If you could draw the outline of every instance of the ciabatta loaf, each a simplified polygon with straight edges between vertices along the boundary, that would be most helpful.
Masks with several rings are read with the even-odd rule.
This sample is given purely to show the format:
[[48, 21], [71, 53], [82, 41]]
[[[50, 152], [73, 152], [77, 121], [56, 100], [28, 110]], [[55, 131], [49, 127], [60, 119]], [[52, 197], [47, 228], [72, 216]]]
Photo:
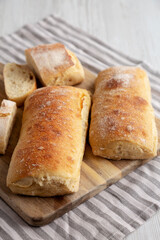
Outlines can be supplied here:
[[126, 67], [120, 66], [110, 68], [99, 73], [95, 85], [95, 92], [93, 98], [93, 103], [91, 115], [91, 122], [89, 134], [89, 140], [94, 154], [105, 158], [118, 160], [123, 159], [145, 159], [154, 157], [157, 153], [157, 133], [154, 112], [151, 103], [151, 93], [149, 80], [145, 71], [137, 67]]
[[19, 140], [12, 157], [7, 178], [7, 186], [15, 193], [37, 196], [48, 196], [61, 195], [78, 191], [79, 185], [81, 162], [83, 157], [88, 123], [88, 117], [90, 106], [90, 96], [87, 90], [71, 87], [59, 87], [47, 87], [36, 90], [26, 99], [22, 123], [22, 127]]
[[74, 85], [79, 83], [83, 81], [84, 79], [84, 71], [82, 66], [80, 62], [73, 52], [65, 48], [64, 44], [56, 43], [58, 44], [54, 44], [42, 45], [27, 49], [25, 52], [26, 58], [26, 60], [29, 66], [34, 72], [44, 86], [63, 85]]
[[5, 64], [3, 72], [5, 89], [6, 94], [9, 100], [15, 101], [17, 104], [17, 106], [21, 106], [24, 102], [27, 96], [31, 94], [36, 88], [36, 81], [35, 77], [33, 73], [28, 67], [24, 65], [20, 65], [13, 63], [8, 63], [6, 64]]
[[16, 103], [8, 100], [3, 100], [0, 107], [0, 154], [5, 154], [6, 149], [8, 144], [9, 138], [11, 134], [12, 129], [14, 122], [17, 110]]

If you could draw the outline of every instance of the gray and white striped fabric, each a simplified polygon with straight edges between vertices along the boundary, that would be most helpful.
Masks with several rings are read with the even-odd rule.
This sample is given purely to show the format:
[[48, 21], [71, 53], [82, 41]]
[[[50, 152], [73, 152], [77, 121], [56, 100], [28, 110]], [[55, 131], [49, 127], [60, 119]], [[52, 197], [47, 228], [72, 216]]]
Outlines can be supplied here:
[[[99, 239], [118, 240], [122, 239], [141, 225], [155, 213], [160, 208], [160, 157], [157, 157], [151, 161], [130, 174], [118, 182], [99, 194], [68, 213], [57, 219], [53, 222], [45, 226], [37, 228], [28, 226], [17, 214], [0, 199], [0, 240], [10, 240], [14, 239], [19, 240], [39, 239], [52, 240], [84, 240]], [[60, 42], [64, 44], [70, 49], [75, 52], [85, 67], [96, 73], [110, 66], [117, 65], [141, 65], [148, 73], [151, 83], [153, 100], [152, 101], [157, 117], [160, 117], [160, 73], [152, 69], [148, 64], [130, 57], [113, 48], [105, 43], [74, 27], [52, 15], [44, 19], [33, 25], [26, 25], [18, 31], [10, 35], [0, 38], [0, 62], [13, 62], [22, 63], [25, 61], [24, 56], [24, 49], [40, 44], [49, 43]]]

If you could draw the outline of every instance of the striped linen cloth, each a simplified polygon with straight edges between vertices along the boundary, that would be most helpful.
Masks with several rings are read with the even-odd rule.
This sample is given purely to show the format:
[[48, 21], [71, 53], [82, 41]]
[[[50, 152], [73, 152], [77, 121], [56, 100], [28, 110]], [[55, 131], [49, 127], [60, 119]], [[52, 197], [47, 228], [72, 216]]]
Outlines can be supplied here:
[[[0, 198], [0, 239], [10, 240], [14, 239], [19, 240], [39, 239], [52, 240], [90, 240], [95, 239], [120, 240], [122, 239], [141, 225], [154, 214], [160, 208], [160, 156], [156, 158], [125, 177], [115, 184], [111, 186], [83, 204], [47, 225], [42, 227], [30, 227], [9, 207]], [[75, 52], [83, 65], [96, 74], [107, 67], [115, 65], [141, 65], [148, 73], [151, 83], [153, 100], [152, 101], [155, 111], [157, 117], [160, 117], [160, 74], [145, 63], [127, 56], [103, 42], [77, 28], [70, 25], [61, 19], [52, 15], [44, 19], [33, 25], [26, 25], [15, 33], [0, 38], [0, 62], [10, 62], [25, 63], [24, 53], [24, 49], [40, 44], [44, 44], [58, 42], [65, 44], [68, 48]]]

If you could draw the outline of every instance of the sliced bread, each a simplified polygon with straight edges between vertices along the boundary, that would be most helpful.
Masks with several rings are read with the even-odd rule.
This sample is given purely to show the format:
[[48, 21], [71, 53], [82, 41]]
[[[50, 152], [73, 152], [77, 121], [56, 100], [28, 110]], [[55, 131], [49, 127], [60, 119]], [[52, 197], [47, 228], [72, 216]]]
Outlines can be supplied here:
[[24, 102], [27, 96], [29, 95], [37, 88], [36, 84], [36, 80], [34, 75], [27, 65], [20, 65], [13, 63], [8, 63], [6, 64], [5, 64], [3, 72], [5, 89], [8, 99], [16, 102], [17, 104], [17, 106], [21, 106]]
[[0, 154], [5, 154], [5, 153], [8, 143], [11, 133], [14, 123], [16, 115], [17, 110], [16, 103], [11, 101], [7, 100], [4, 99], [1, 104], [0, 109]]

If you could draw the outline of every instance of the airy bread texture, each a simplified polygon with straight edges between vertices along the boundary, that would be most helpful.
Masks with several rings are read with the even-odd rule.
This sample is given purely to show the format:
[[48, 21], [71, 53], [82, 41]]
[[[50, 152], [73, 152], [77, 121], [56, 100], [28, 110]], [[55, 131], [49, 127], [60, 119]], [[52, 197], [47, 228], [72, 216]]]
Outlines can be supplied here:
[[7, 186], [15, 193], [36, 196], [47, 196], [62, 195], [78, 191], [79, 185], [81, 162], [83, 157], [88, 123], [88, 117], [90, 106], [90, 95], [87, 90], [64, 86], [55, 86], [53, 87], [45, 87], [37, 90], [26, 99], [20, 136], [19, 140], [12, 157], [7, 178]]
[[9, 99], [16, 102], [17, 104], [17, 106], [21, 106], [24, 102], [28, 95], [29, 95], [37, 88], [36, 84], [36, 80], [34, 75], [32, 71], [26, 66], [24, 65], [20, 65], [13, 63], [7, 63], [6, 65], [5, 63], [3, 74], [4, 77], [5, 91], [8, 98]]
[[8, 144], [9, 138], [10, 137], [13, 126], [14, 123], [17, 110], [16, 103], [11, 101], [7, 100], [4, 99], [1, 104], [0, 109], [0, 154], [5, 154], [6, 149]]
[[126, 159], [145, 159], [154, 157], [157, 153], [157, 142], [158, 140], [154, 112], [151, 103], [151, 93], [149, 80], [145, 71], [137, 67], [126, 67], [120, 66], [118, 67], [112, 67], [99, 73], [95, 85], [95, 92], [93, 98], [93, 104], [91, 114], [91, 122], [89, 134], [89, 139], [93, 154], [102, 157], [115, 160]]
[[43, 85], [44, 86], [49, 86], [58, 85], [56, 86], [65, 85], [74, 85], [79, 83], [83, 81], [84, 79], [84, 71], [82, 66], [80, 62], [73, 52], [72, 54], [71, 50], [67, 50], [63, 44], [58, 43], [56, 44], [41, 45], [25, 50], [26, 60], [29, 66], [34, 72]]

